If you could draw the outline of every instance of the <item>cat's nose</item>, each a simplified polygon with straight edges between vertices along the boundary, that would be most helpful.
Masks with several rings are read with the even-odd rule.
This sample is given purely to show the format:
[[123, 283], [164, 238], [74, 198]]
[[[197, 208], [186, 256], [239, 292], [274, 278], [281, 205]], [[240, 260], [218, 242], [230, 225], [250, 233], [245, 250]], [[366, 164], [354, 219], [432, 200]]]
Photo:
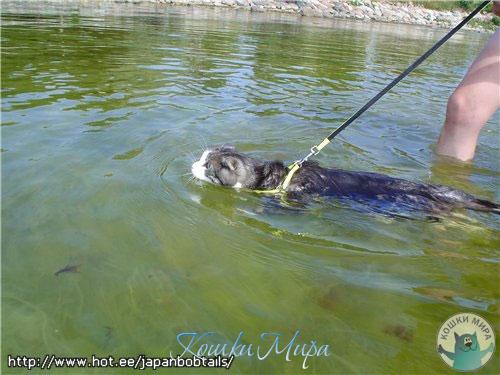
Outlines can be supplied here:
[[472, 342], [467, 342], [464, 344], [468, 347], [470, 347], [472, 344]]

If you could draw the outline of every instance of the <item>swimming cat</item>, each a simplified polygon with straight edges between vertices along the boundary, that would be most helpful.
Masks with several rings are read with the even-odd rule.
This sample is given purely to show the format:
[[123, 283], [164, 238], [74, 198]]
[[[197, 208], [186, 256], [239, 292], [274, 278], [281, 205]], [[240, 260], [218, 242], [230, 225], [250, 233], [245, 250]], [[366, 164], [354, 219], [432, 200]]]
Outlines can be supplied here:
[[477, 369], [481, 367], [481, 360], [486, 354], [493, 351], [493, 342], [486, 349], [481, 351], [477, 338], [476, 331], [472, 334], [467, 334], [459, 335], [455, 332], [454, 334], [455, 338], [455, 347], [454, 352], [447, 352], [440, 344], [438, 348], [438, 352], [447, 356], [451, 360], [453, 361], [453, 368], [460, 371], [469, 371]]
[[[413, 182], [376, 173], [351, 171], [322, 167], [316, 162], [306, 161], [293, 176], [289, 185], [286, 189], [286, 195], [296, 198], [307, 195], [321, 195], [352, 199], [364, 202], [369, 201], [389, 202], [393, 204], [432, 211], [441, 211], [456, 208], [462, 208], [500, 213], [500, 206], [495, 203], [477, 198], [460, 190], [445, 186]], [[263, 161], [237, 152], [233, 146], [225, 145], [204, 152], [200, 159], [193, 164], [191, 168], [192, 174], [197, 178], [214, 184], [236, 188], [242, 188], [264, 190], [274, 189], [280, 185], [285, 178], [288, 172], [282, 161]]]

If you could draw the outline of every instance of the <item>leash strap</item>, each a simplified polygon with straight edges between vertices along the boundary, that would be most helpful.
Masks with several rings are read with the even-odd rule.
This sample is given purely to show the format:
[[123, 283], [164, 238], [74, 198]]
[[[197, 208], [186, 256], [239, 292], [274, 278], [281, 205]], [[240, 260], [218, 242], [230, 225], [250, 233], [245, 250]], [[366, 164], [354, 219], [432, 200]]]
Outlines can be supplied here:
[[326, 138], [319, 144], [314, 146], [310, 149], [310, 153], [300, 160], [295, 162], [290, 166], [288, 167], [289, 171], [283, 182], [280, 187], [282, 190], [286, 190], [290, 183], [292, 178], [295, 173], [302, 165], [306, 161], [311, 157], [319, 153], [324, 147], [330, 143], [330, 139]]
[[331, 141], [335, 137], [348, 126], [353, 122], [363, 113], [374, 104], [397, 84], [417, 67], [449, 39], [458, 31], [488, 4], [490, 0], [482, 2], [479, 6], [450, 31], [440, 40], [436, 43], [426, 52], [416, 60], [404, 71], [368, 102], [327, 137], [327, 139]]
[[321, 143], [312, 147], [309, 154], [305, 157], [298, 161], [296, 161], [286, 168], [289, 170], [283, 182], [274, 189], [270, 190], [254, 190], [252, 191], [258, 193], [277, 194], [285, 192], [289, 185], [294, 175], [304, 162], [308, 160], [311, 156], [315, 155], [321, 151], [324, 147], [330, 143], [330, 140], [326, 137]]
[[259, 193], [267, 193], [271, 194], [282, 193], [287, 189], [294, 175], [301, 166], [306, 161], [311, 157], [316, 155], [340, 133], [360, 116], [398, 83], [409, 74], [449, 39], [467, 23], [491, 1], [489, 0], [482, 2], [479, 6], [436, 43], [426, 52], [416, 60], [404, 71], [400, 74], [383, 89], [350, 117], [319, 144], [312, 147], [307, 155], [301, 159], [294, 162], [288, 167], [289, 171], [284, 180], [277, 188], [270, 190], [255, 190]]

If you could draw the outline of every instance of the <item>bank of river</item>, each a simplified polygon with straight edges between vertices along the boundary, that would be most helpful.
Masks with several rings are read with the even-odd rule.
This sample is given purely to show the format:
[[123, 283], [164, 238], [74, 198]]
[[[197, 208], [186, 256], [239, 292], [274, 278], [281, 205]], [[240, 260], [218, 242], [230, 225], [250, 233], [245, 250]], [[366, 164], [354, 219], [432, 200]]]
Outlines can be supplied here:
[[[337, 0], [148, 0], [156, 3], [193, 6], [215, 6], [239, 8], [260, 12], [273, 11], [292, 13], [305, 16], [332, 18], [341, 18], [422, 25], [439, 26], [446, 27], [457, 24], [468, 14], [462, 10], [447, 11], [433, 10], [414, 5], [410, 2], [395, 3], [382, 1], [360, 0], [341, 1]], [[467, 26], [471, 29], [484, 30], [485, 25], [491, 22], [492, 14], [487, 13], [476, 16], [476, 21]], [[128, 1], [135, 3], [141, 2], [136, 0]], [[123, 2], [127, 0], [117, 0]]]

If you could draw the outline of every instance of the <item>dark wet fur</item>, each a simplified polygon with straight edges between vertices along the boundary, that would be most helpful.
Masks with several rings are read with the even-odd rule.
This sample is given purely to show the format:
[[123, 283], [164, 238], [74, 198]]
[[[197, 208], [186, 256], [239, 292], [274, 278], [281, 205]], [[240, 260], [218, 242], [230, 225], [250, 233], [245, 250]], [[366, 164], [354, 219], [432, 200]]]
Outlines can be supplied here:
[[[322, 167], [316, 162], [308, 161], [295, 173], [287, 190], [288, 195], [294, 199], [309, 195], [316, 195], [352, 199], [359, 201], [375, 201], [394, 204], [432, 211], [448, 211], [455, 208], [463, 208], [488, 212], [500, 213], [500, 206], [495, 203], [477, 198], [460, 190], [448, 186], [426, 184], [399, 179], [376, 173], [349, 171]], [[216, 184], [233, 186], [236, 180], [242, 184], [242, 188], [265, 190], [276, 188], [284, 179], [288, 171], [282, 161], [262, 161], [237, 153], [233, 147], [224, 147], [213, 150], [209, 155], [207, 175], [211, 175], [211, 180]]]
[[434, 210], [445, 210], [453, 208], [461, 208], [500, 213], [499, 206], [495, 203], [477, 198], [460, 190], [448, 186], [426, 184], [395, 178], [380, 174], [367, 172], [359, 172], [322, 168], [315, 162], [306, 162], [293, 178], [288, 190], [293, 192], [350, 198], [358, 200], [371, 200], [392, 202]]

